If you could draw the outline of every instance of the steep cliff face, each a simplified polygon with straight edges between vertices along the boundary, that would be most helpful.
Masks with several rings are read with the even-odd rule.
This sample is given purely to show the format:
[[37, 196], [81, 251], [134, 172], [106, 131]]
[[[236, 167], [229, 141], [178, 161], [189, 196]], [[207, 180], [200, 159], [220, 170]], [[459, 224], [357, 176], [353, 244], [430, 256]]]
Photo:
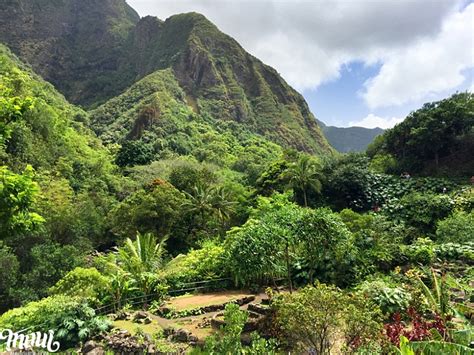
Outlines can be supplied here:
[[[0, 41], [6, 42], [18, 55], [26, 60], [44, 77], [50, 81], [74, 103], [94, 107], [121, 93], [135, 82], [156, 71], [171, 68], [178, 83], [185, 93], [187, 103], [197, 113], [205, 112], [216, 119], [237, 121], [249, 129], [285, 146], [315, 153], [327, 153], [332, 151], [317, 124], [304, 99], [283, 80], [276, 71], [248, 53], [233, 39], [222, 32], [202, 15], [195, 13], [175, 15], [164, 21], [149, 16], [142, 19], [122, 0], [7, 0], [7, 5], [0, 11]], [[12, 34], [7, 34], [6, 27], [12, 27]]]
[[73, 102], [83, 104], [93, 104], [95, 95], [100, 92], [101, 98], [116, 94], [115, 88], [117, 79], [118, 60], [122, 54], [122, 45], [132, 27], [140, 20], [138, 14], [126, 4], [124, 0], [3, 0], [0, 9], [0, 41], [8, 45], [13, 52], [32, 65], [35, 71], [51, 82]]

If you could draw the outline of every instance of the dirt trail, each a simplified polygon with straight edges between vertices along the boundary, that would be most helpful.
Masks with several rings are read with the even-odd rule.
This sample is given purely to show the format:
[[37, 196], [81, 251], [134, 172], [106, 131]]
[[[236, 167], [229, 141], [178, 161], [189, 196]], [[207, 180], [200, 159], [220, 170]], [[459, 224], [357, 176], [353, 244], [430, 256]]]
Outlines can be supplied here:
[[[217, 305], [232, 301], [236, 299], [251, 295], [251, 293], [240, 291], [223, 291], [221, 292], [176, 297], [167, 302], [166, 306], [170, 306], [175, 309], [181, 310], [190, 309], [211, 305]], [[213, 330], [210, 325], [206, 326], [205, 323], [209, 322], [212, 317], [223, 311], [216, 311], [214, 312], [210, 312], [199, 315], [172, 319], [163, 318], [156, 315], [151, 315], [152, 319], [157, 322], [160, 327], [165, 328], [171, 327], [176, 328], [183, 328], [189, 331], [200, 339], [202, 339], [211, 334]], [[267, 297], [265, 293], [260, 293], [258, 294], [254, 294], [255, 300], [251, 303], [261, 303], [262, 299], [266, 299]], [[242, 305], [241, 309], [245, 310], [248, 308], [248, 304]]]

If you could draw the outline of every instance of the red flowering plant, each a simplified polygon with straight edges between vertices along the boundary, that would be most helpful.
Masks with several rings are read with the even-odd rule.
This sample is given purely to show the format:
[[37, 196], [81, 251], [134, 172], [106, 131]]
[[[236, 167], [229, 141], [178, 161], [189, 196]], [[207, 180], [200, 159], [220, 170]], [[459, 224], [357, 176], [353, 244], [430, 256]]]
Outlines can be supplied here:
[[428, 320], [421, 315], [412, 307], [407, 310], [408, 321], [404, 322], [400, 313], [395, 313], [392, 318], [392, 322], [388, 323], [384, 325], [385, 334], [392, 343], [397, 346], [400, 344], [400, 337], [403, 336], [412, 341], [421, 341], [430, 339], [433, 336], [434, 330], [444, 338], [447, 336], [445, 321], [438, 315], [436, 313], [433, 320]]

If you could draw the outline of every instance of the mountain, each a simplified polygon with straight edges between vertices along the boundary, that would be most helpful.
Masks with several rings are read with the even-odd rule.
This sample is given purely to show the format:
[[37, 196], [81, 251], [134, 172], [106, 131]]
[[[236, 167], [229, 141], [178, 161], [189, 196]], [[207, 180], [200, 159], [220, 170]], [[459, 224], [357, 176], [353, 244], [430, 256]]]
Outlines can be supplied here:
[[384, 130], [380, 128], [376, 128], [370, 129], [362, 127], [341, 127], [327, 126], [322, 122], [318, 120], [318, 123], [331, 146], [341, 153], [352, 152], [361, 152], [366, 150], [370, 143], [379, 135], [383, 134]]
[[86, 125], [88, 114], [82, 109], [71, 104], [51, 85], [34, 73], [4, 46], [0, 44], [0, 100], [2, 116], [0, 122], [0, 165], [6, 165], [17, 171], [21, 170], [28, 164], [32, 165], [37, 171], [53, 176], [66, 178], [74, 181], [73, 185], [79, 186], [82, 179], [91, 176], [106, 176], [113, 168], [110, 162], [111, 156], [100, 141]]
[[164, 21], [149, 16], [141, 19], [123, 0], [7, 0], [0, 11], [0, 39], [47, 80], [52, 82], [71, 102], [90, 108], [97, 107], [123, 92], [132, 85], [155, 71], [169, 69], [185, 95], [186, 104], [197, 114], [208, 114], [217, 120], [237, 122], [254, 133], [260, 134], [283, 146], [318, 154], [325, 154], [333, 152], [303, 97], [288, 85], [276, 71], [248, 53], [233, 39], [222, 32], [202, 15], [194, 13], [175, 15]]

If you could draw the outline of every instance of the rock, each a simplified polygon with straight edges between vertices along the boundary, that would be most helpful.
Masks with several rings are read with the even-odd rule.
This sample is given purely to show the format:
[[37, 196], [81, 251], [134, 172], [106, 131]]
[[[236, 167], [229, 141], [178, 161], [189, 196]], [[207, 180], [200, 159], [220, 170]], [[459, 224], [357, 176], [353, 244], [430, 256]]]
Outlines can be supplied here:
[[102, 346], [94, 341], [90, 340], [85, 343], [81, 350], [81, 353], [89, 355], [101, 355], [105, 354], [105, 352]]
[[168, 328], [164, 328], [163, 331], [164, 337], [166, 337], [166, 338], [174, 334], [175, 333], [175, 329], [171, 327], [166, 327]]
[[187, 330], [183, 329], [179, 329], [175, 331], [176, 332], [172, 335], [172, 339], [173, 341], [182, 342], [188, 342], [189, 336], [192, 334]]
[[85, 343], [81, 350], [84, 353], [88, 353], [90, 352], [99, 346], [95, 341], [90, 340]]
[[143, 311], [139, 311], [134, 314], [133, 319], [134, 321], [141, 320], [148, 318], [148, 313]]
[[197, 344], [199, 340], [197, 336], [191, 335], [188, 336], [188, 341], [190, 345], [195, 345]]

